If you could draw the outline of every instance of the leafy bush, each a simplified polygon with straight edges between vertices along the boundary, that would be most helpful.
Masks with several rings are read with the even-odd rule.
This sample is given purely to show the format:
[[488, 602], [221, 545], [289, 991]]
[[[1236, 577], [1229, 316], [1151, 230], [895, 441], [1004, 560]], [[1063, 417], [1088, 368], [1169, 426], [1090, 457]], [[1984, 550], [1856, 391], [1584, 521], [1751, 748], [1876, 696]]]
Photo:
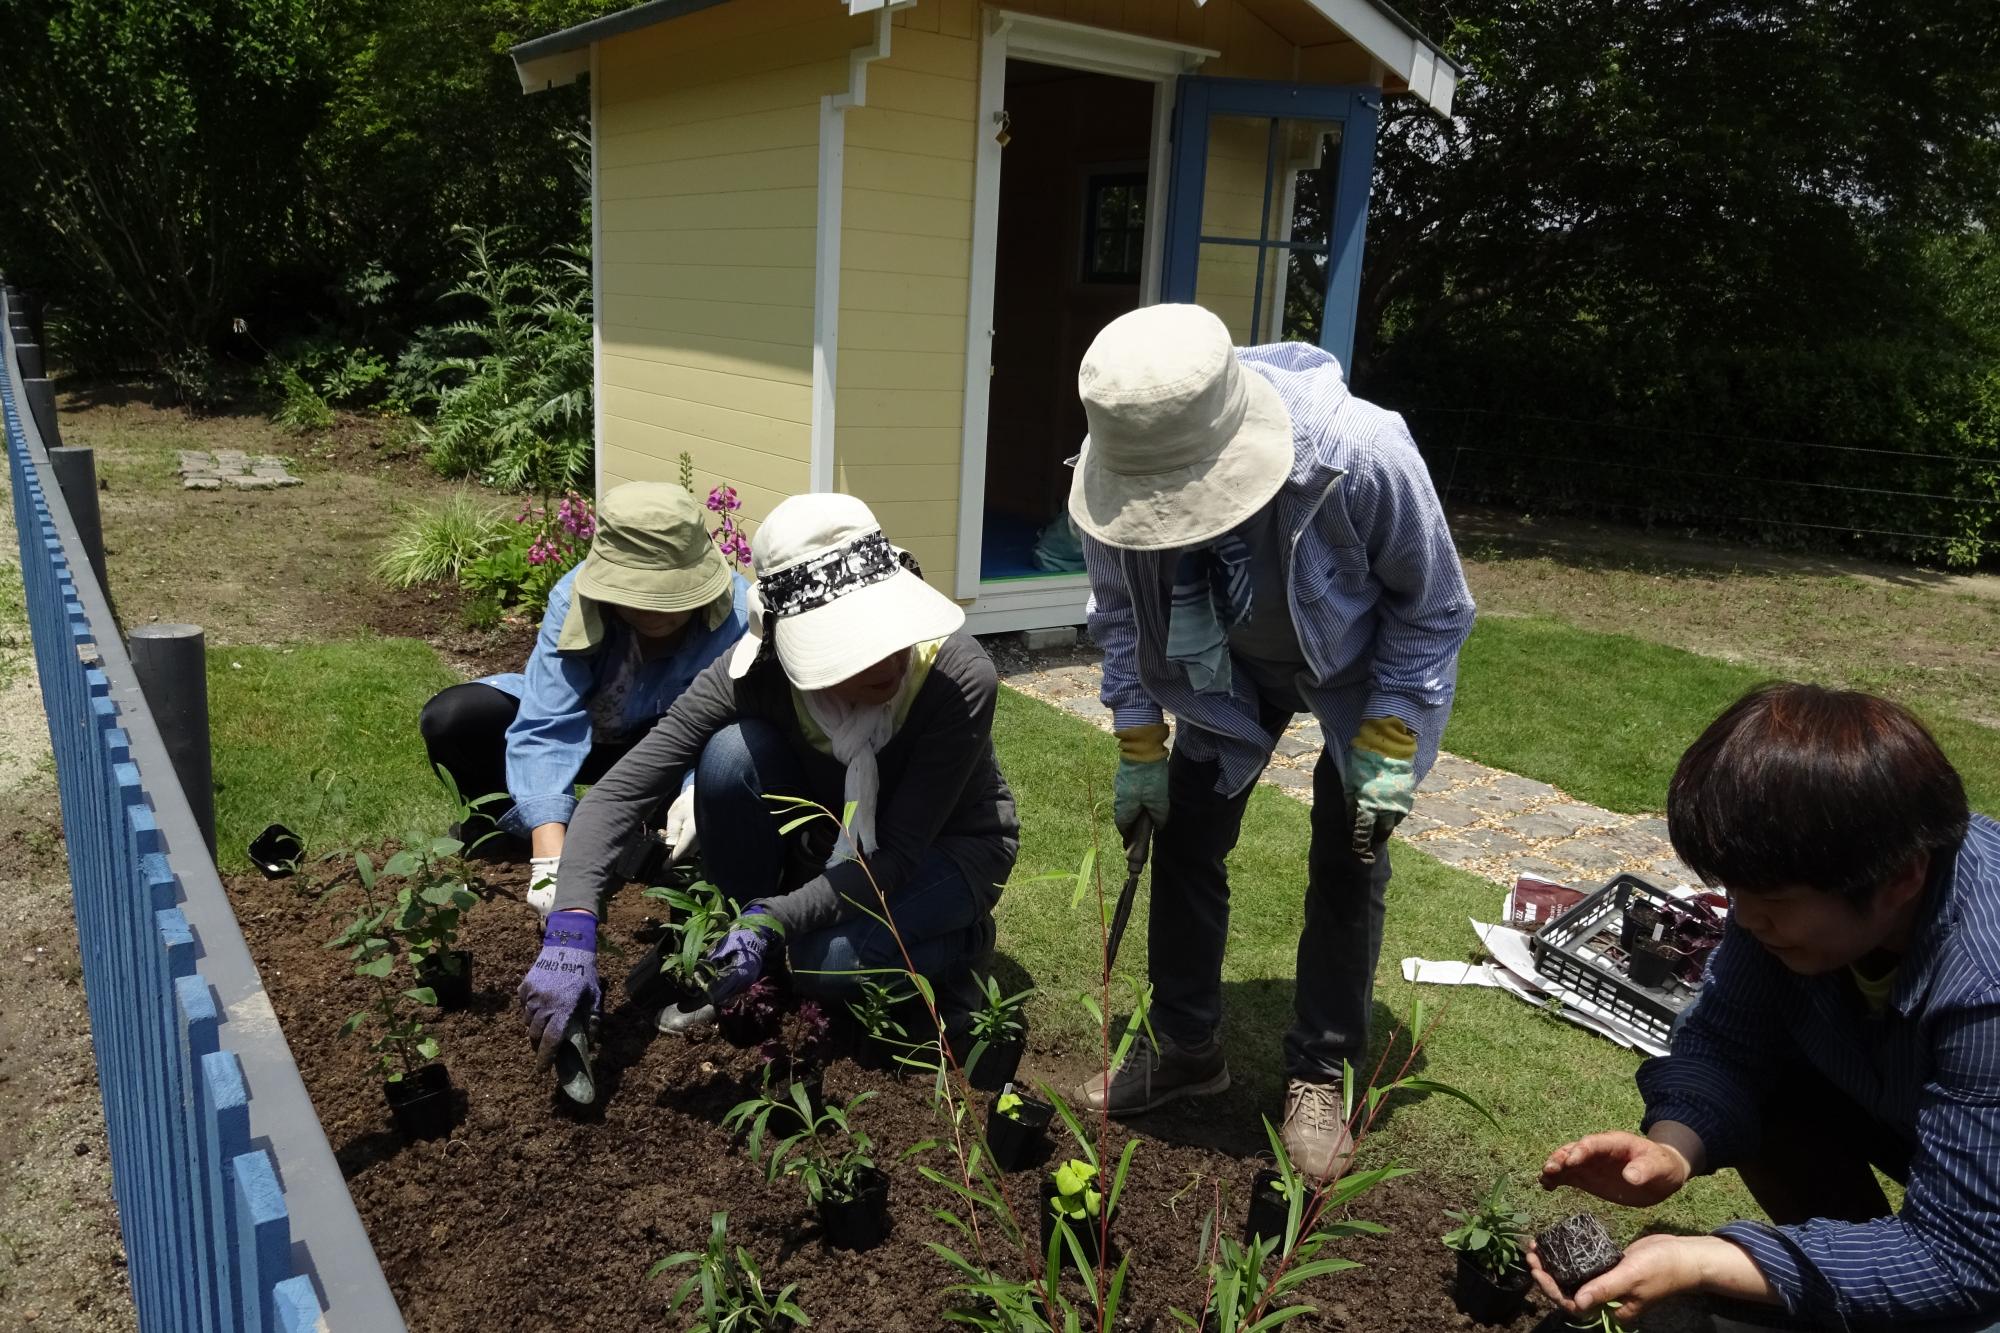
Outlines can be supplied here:
[[477, 302], [481, 313], [446, 326], [445, 333], [480, 347], [476, 354], [444, 358], [439, 370], [463, 376], [440, 393], [437, 420], [429, 429], [428, 447], [431, 463], [446, 477], [475, 476], [504, 489], [552, 493], [585, 484], [592, 470], [593, 357], [587, 252], [573, 247], [568, 256], [545, 265], [501, 256], [509, 231], [460, 227], [468, 263], [467, 276], [447, 295]]
[[412, 511], [391, 537], [376, 565], [377, 576], [394, 588], [407, 588], [419, 583], [461, 578], [469, 567], [507, 538], [513, 530], [499, 511], [471, 491], [462, 490], [433, 505]]
[[474, 595], [474, 621], [490, 623], [511, 609], [538, 617], [545, 608], [552, 588], [587, 555], [595, 527], [595, 511], [588, 500], [572, 491], [553, 506], [545, 502], [527, 502], [494, 547], [464, 568], [460, 580]]
[[283, 363], [276, 368], [274, 379], [280, 402], [271, 417], [276, 424], [301, 432], [325, 429], [333, 424], [334, 418], [330, 405], [306, 380], [295, 365]]

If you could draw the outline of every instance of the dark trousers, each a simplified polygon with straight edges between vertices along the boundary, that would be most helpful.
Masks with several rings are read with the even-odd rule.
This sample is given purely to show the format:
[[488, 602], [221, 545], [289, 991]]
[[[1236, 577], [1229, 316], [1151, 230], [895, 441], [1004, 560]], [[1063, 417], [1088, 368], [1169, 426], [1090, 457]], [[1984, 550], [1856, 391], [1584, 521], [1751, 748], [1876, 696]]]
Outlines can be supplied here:
[[[1315, 767], [1303, 921], [1297, 952], [1294, 1022], [1283, 1043], [1288, 1076], [1314, 1082], [1338, 1081], [1344, 1059], [1361, 1065], [1367, 1051], [1373, 980], [1381, 944], [1390, 866], [1386, 847], [1377, 842], [1372, 865], [1363, 863], [1351, 847], [1352, 810], [1344, 789], [1341, 753], [1324, 749]], [[1179, 1044], [1201, 1044], [1218, 1031], [1222, 1016], [1221, 972], [1228, 931], [1229, 887], [1225, 859], [1237, 842], [1250, 791], [1231, 797], [1216, 793], [1217, 765], [1182, 759], [1177, 749], [1169, 761], [1170, 818], [1153, 843], [1148, 965], [1154, 988], [1152, 1020], [1156, 1029]], [[1289, 722], [1289, 713], [1268, 710], [1263, 724], [1276, 734]]]
[[[767, 795], [810, 797], [803, 766], [790, 738], [766, 721], [746, 720], [718, 731], [705, 746], [697, 768], [694, 806], [705, 874], [739, 903], [764, 898], [798, 887], [823, 871], [835, 840], [830, 820], [816, 819], [784, 836], [778, 829], [808, 812], [774, 805]], [[895, 935], [899, 933], [917, 972], [942, 986], [955, 980], [995, 942], [993, 921], [956, 861], [933, 847], [910, 878], [888, 897], [896, 934], [880, 921], [881, 904], [870, 897], [864, 912], [784, 942], [797, 988], [804, 993], [833, 997], [852, 994], [868, 974], [907, 966]]]
[[[499, 798], [477, 804], [472, 831], [487, 831], [513, 809], [514, 801], [508, 792], [506, 768], [506, 732], [518, 713], [519, 699], [484, 683], [474, 682], [447, 687], [431, 699], [420, 713], [419, 726], [431, 764], [447, 772], [463, 800], [471, 804], [491, 795]], [[588, 784], [598, 781], [631, 745], [593, 745], [573, 783]]]
[[[1903, 1133], [1873, 1117], [1816, 1070], [1804, 1067], [1786, 1070], [1763, 1109], [1758, 1157], [1737, 1166], [1743, 1182], [1774, 1225], [1792, 1225], [1816, 1219], [1858, 1223], [1888, 1216], [1892, 1211], [1874, 1170], [1902, 1183], [1907, 1177], [1913, 1148]], [[1769, 1308], [1718, 1300], [1714, 1316], [1715, 1333], [1759, 1333], [1763, 1330], [1797, 1330], [1815, 1327]], [[1896, 1325], [1916, 1333], [1993, 1333], [2000, 1328], [2000, 1315], [1990, 1313], [1958, 1319]]]

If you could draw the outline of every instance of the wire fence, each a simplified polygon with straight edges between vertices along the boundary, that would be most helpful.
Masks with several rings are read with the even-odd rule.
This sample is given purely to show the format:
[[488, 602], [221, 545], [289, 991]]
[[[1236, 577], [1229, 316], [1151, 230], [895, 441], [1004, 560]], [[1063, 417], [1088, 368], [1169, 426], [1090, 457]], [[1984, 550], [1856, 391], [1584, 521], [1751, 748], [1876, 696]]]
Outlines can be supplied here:
[[324, 1137], [145, 700], [26, 400], [26, 385], [46, 383], [23, 375], [11, 292], [0, 303], [0, 401], [33, 647], [54, 754], [94, 1055], [110, 1145], [113, 1187], [139, 1325], [143, 1330], [291, 1333], [328, 1329], [397, 1333], [404, 1326]]
[[1469, 408], [1404, 408], [1445, 504], [1482, 504], [1531, 512], [1605, 516], [1642, 528], [1667, 527], [1744, 537], [1769, 544], [1839, 549], [1902, 560], [1970, 566], [2000, 559], [2000, 457], [1837, 444], [1745, 434], [1607, 423], [1555, 415]]

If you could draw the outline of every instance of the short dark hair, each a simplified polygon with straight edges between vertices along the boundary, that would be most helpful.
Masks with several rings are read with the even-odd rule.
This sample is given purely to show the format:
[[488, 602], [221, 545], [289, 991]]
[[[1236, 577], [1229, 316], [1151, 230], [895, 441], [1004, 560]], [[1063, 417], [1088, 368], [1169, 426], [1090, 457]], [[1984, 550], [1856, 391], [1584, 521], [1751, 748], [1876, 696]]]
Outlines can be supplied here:
[[1669, 786], [1668, 833], [1678, 857], [1708, 884], [1753, 893], [1799, 884], [1840, 897], [1858, 908], [1870, 903], [1878, 889], [1924, 853], [1955, 848], [1965, 836], [1970, 815], [1961, 779], [1924, 725], [1904, 707], [1868, 693], [1781, 681], [1757, 687], [1729, 707], [1684, 754]]

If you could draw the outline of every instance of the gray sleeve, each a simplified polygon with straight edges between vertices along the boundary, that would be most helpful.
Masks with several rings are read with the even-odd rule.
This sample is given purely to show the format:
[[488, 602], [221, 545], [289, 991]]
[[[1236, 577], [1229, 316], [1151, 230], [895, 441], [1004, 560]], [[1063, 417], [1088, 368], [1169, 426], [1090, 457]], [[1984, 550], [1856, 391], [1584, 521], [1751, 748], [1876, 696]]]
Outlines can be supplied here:
[[658, 723], [590, 789], [571, 817], [560, 864], [554, 910], [595, 909], [604, 895], [620, 887], [614, 873], [621, 851], [643, 830], [646, 822], [676, 793], [710, 737], [739, 718], [738, 683], [727, 675], [728, 655], [724, 654], [701, 672]]
[[893, 791], [884, 792], [876, 817], [877, 843], [866, 870], [851, 861], [831, 868], [795, 891], [766, 900], [765, 905], [791, 935], [810, 933], [868, 911], [881, 912], [877, 889], [891, 901], [912, 876], [962, 802], [969, 782], [991, 751], [991, 733], [997, 697], [997, 675], [991, 661], [975, 642], [960, 634], [946, 642], [905, 727], [918, 729], [909, 739], [915, 750]]

